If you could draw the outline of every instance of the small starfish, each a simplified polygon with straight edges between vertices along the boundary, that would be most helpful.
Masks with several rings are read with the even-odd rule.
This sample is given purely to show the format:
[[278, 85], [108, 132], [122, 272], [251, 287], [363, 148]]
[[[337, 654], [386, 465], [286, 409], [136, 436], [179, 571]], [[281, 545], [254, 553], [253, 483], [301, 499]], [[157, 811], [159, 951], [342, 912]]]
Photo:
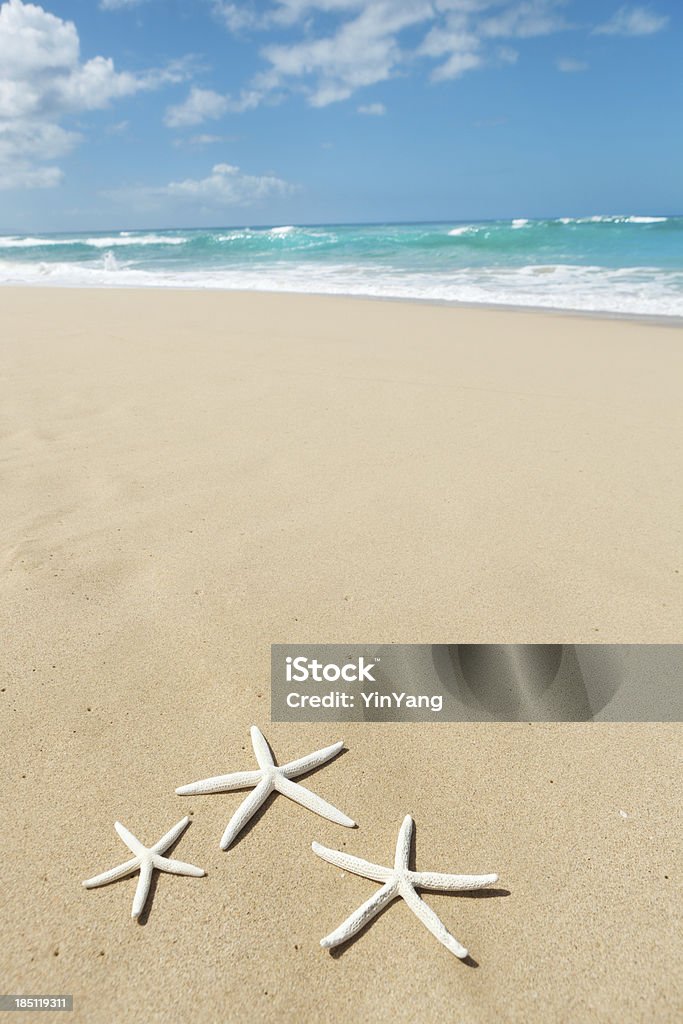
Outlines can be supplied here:
[[146, 847], [119, 822], [115, 822], [115, 830], [123, 841], [135, 855], [135, 857], [110, 870], [87, 880], [82, 883], [86, 888], [98, 887], [131, 874], [139, 869], [140, 875], [132, 906], [132, 917], [137, 918], [142, 914], [148, 896], [154, 868], [165, 872], [200, 877], [205, 875], [204, 870], [193, 865], [161, 856], [176, 840], [188, 826], [190, 818], [184, 817], [152, 847]]
[[380, 890], [360, 907], [334, 931], [320, 941], [322, 948], [332, 948], [348, 940], [359, 931], [395, 898], [401, 897], [426, 927], [444, 946], [461, 959], [468, 957], [468, 952], [447, 930], [435, 913], [416, 892], [418, 888], [444, 892], [483, 888], [498, 881], [498, 874], [478, 875], [459, 875], [412, 871], [408, 868], [414, 822], [409, 815], [404, 819], [398, 835], [393, 868], [377, 865], [341, 852], [328, 849], [314, 842], [311, 847], [318, 856], [339, 868], [384, 884]]
[[251, 726], [251, 740], [259, 769], [208, 778], [176, 789], [177, 795], [206, 794], [255, 787], [253, 793], [244, 800], [228, 823], [220, 844], [222, 850], [227, 850], [240, 832], [272, 792], [276, 790], [310, 810], [336, 823], [349, 827], [355, 827], [355, 822], [332, 805], [299, 784], [291, 780], [325, 763], [337, 755], [343, 747], [343, 740], [279, 767], [275, 763], [269, 747], [262, 733], [256, 726]]

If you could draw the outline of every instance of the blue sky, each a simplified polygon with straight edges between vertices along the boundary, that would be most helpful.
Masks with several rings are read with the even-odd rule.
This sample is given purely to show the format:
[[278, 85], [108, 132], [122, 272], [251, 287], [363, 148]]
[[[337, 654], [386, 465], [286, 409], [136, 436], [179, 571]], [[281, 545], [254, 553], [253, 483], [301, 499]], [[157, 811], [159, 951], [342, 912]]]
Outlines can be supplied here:
[[683, 150], [681, 96], [682, 8], [673, 0], [621, 5], [613, 0], [256, 0], [46, 0], [35, 4], [6, 0], [0, 6], [0, 231], [17, 231], [353, 221], [423, 220], [682, 212]]

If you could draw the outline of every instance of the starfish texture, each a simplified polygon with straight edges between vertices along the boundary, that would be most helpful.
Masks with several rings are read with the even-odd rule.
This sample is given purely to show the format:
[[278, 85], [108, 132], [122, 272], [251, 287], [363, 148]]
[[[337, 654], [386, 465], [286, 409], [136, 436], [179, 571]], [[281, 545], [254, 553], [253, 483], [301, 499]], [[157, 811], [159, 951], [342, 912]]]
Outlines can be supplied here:
[[410, 816], [406, 816], [399, 831], [393, 868], [377, 865], [341, 852], [328, 849], [314, 842], [311, 847], [318, 856], [337, 867], [384, 884], [381, 889], [360, 907], [334, 931], [320, 941], [322, 948], [331, 948], [347, 941], [358, 932], [395, 898], [401, 897], [425, 926], [444, 946], [461, 959], [468, 957], [468, 951], [449, 932], [437, 916], [418, 894], [417, 889], [448, 892], [483, 888], [498, 881], [498, 875], [459, 875], [412, 871], [408, 868], [414, 823]]
[[129, 860], [114, 868], [81, 883], [87, 888], [97, 887], [127, 876], [139, 870], [140, 874], [132, 906], [132, 917], [137, 918], [141, 915], [148, 897], [152, 876], [154, 869], [169, 873], [201, 877], [205, 875], [204, 870], [191, 864], [161, 856], [177, 839], [190, 823], [190, 817], [184, 817], [152, 847], [146, 847], [119, 822], [115, 822], [115, 829], [122, 840], [135, 855], [133, 859]]
[[229, 821], [220, 843], [222, 849], [227, 850], [244, 827], [273, 791], [279, 792], [312, 811], [336, 823], [349, 827], [355, 827], [355, 822], [336, 808], [309, 790], [291, 780], [325, 763], [337, 755], [343, 747], [343, 741], [334, 744], [281, 766], [276, 765], [267, 742], [257, 726], [251, 726], [251, 740], [259, 769], [239, 772], [209, 778], [177, 788], [176, 793], [180, 795], [208, 794], [254, 787], [253, 791], [242, 803]]

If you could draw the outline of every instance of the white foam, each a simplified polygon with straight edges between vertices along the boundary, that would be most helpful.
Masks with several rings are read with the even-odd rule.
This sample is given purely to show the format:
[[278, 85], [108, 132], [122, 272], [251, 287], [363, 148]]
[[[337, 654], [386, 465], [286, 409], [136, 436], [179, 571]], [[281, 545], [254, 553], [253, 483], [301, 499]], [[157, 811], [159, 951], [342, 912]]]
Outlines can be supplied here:
[[474, 225], [467, 225], [463, 226], [457, 227], [448, 231], [448, 236], [456, 237], [477, 231], [478, 227]]
[[380, 273], [375, 263], [314, 266], [305, 262], [294, 264], [270, 261], [238, 270], [142, 270], [118, 263], [113, 257], [92, 263], [41, 263], [0, 262], [0, 284], [33, 284], [75, 287], [142, 287], [243, 290], [404, 298], [472, 304], [517, 306], [637, 315], [641, 314], [683, 317], [683, 271], [665, 271], [648, 267], [609, 269], [596, 266], [557, 265], [530, 265], [518, 268], [465, 268], [437, 273], [383, 269]]
[[621, 215], [594, 215], [588, 217], [572, 218], [564, 217], [556, 219], [558, 223], [566, 224], [610, 223], [615, 224], [625, 223], [640, 224], [660, 223], [668, 221], [669, 217], [663, 216]]
[[28, 236], [26, 237], [0, 237], [0, 248], [30, 248], [69, 245], [79, 244], [80, 240], [76, 239], [48, 239]]
[[529, 221], [530, 220], [523, 218], [512, 219], [512, 228], [520, 228], [528, 225]]
[[161, 235], [155, 234], [137, 235], [125, 232], [118, 235], [109, 237], [100, 237], [94, 236], [76, 240], [81, 244], [97, 248], [109, 248], [117, 246], [139, 246], [162, 245], [183, 245], [189, 240], [185, 237]]
[[285, 236], [297, 230], [295, 226], [291, 225], [286, 225], [284, 226], [274, 227], [270, 229], [268, 233], [272, 235], [277, 237], [281, 236]]
[[108, 249], [115, 246], [182, 245], [189, 240], [185, 237], [154, 234], [136, 235], [127, 232], [123, 232], [118, 235], [101, 237], [97, 236], [68, 238], [16, 237], [17, 236], [0, 237], [0, 249], [7, 248], [33, 248], [83, 245], [91, 247]]
[[214, 235], [213, 238], [214, 241], [222, 242], [240, 240], [251, 237], [256, 233], [250, 229], [241, 230], [235, 231], [225, 234]]

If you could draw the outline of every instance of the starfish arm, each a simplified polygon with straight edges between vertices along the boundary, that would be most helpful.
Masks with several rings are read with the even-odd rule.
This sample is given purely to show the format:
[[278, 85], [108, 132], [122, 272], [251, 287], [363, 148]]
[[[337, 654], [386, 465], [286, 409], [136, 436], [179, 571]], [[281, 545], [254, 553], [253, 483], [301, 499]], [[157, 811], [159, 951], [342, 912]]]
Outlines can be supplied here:
[[256, 786], [262, 777], [262, 772], [257, 770], [232, 773], [208, 778], [177, 788], [175, 792], [179, 795], [201, 795], [219, 792], [224, 792]]
[[380, 882], [385, 882], [393, 876], [393, 870], [364, 860], [339, 851], [332, 850], [322, 846], [316, 842], [312, 842], [312, 849], [321, 858], [331, 864], [343, 870]]
[[400, 894], [412, 911], [431, 933], [451, 952], [460, 959], [468, 957], [468, 952], [448, 931], [437, 915], [420, 897], [410, 885], [401, 887]]
[[203, 877], [206, 875], [204, 870], [191, 864], [174, 859], [162, 857], [157, 855], [154, 859], [154, 866], [160, 870], [170, 873], [181, 875], [187, 875], [195, 877]]
[[306, 788], [278, 774], [274, 781], [275, 786], [279, 792], [310, 810], [335, 823], [349, 827], [355, 827], [355, 822], [341, 811]]
[[172, 845], [188, 826], [191, 819], [186, 816], [171, 829], [159, 840], [151, 848], [152, 854], [161, 854]]
[[132, 912], [131, 917], [138, 918], [142, 912], [148, 896], [150, 887], [153, 870], [153, 862], [151, 858], [143, 861], [140, 866], [140, 874], [133, 902]]
[[258, 727], [254, 725], [251, 728], [250, 732], [252, 744], [257, 761], [261, 769], [272, 768], [275, 764], [268, 744]]
[[320, 941], [320, 945], [324, 948], [332, 948], [348, 940], [359, 931], [383, 909], [398, 894], [395, 882], [391, 881], [386, 884], [364, 903], [336, 929]]
[[480, 889], [496, 883], [498, 879], [498, 874], [478, 875], [459, 875], [430, 872], [410, 872], [411, 883], [416, 888], [437, 891], [460, 891]]
[[343, 748], [343, 741], [339, 741], [333, 745], [323, 748], [305, 756], [282, 766], [280, 770], [285, 777], [289, 779], [295, 778], [302, 774], [322, 765], [336, 756]]
[[273, 789], [272, 781], [265, 777], [253, 791], [242, 803], [229, 821], [220, 843], [222, 849], [227, 850], [239, 833], [264, 802]]
[[414, 822], [410, 815], [407, 815], [402, 823], [397, 840], [395, 856], [395, 871], [408, 869], [409, 863]]
[[132, 859], [98, 875], [86, 880], [82, 883], [84, 887], [89, 888], [97, 887], [119, 879], [131, 874], [140, 866], [140, 858], [136, 857]]
[[139, 857], [144, 856], [148, 849], [126, 828], [121, 823], [117, 821], [114, 826], [118, 835], [134, 854]]

